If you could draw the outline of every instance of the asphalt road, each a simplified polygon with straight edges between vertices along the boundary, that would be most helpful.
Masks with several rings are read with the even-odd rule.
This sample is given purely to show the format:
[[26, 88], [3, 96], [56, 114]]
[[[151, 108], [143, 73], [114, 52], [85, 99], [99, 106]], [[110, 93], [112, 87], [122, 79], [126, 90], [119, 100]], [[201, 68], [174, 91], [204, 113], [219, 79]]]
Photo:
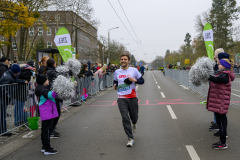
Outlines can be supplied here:
[[140, 107], [139, 112], [138, 130], [135, 135], [135, 145], [131, 148], [126, 147], [127, 141], [127, 137], [124, 132], [118, 107], [116, 102], [117, 98], [117, 91], [111, 90], [102, 97], [97, 98], [96, 101], [81, 109], [77, 114], [58, 124], [58, 130], [62, 136], [60, 139], [55, 139], [51, 140], [51, 145], [60, 152], [56, 155], [46, 156], [40, 152], [41, 146], [40, 136], [3, 159], [6, 160], [39, 160], [43, 159], [60, 160], [96, 160], [100, 159], [109, 160], [123, 160], [127, 159], [148, 160], [199, 160], [216, 160], [223, 159], [236, 160], [240, 159], [239, 150], [240, 134], [240, 107], [234, 106], [230, 107], [228, 115], [228, 137], [227, 142], [230, 147], [226, 150], [212, 150], [212, 144], [220, 140], [212, 136], [213, 132], [208, 130], [210, 123], [213, 119], [213, 114], [207, 111], [205, 106], [198, 104], [205, 99], [200, 99], [198, 94], [193, 94], [168, 78], [164, 76], [161, 72], [155, 71], [151, 72], [147, 71], [144, 76], [145, 84], [138, 87], [138, 94]]

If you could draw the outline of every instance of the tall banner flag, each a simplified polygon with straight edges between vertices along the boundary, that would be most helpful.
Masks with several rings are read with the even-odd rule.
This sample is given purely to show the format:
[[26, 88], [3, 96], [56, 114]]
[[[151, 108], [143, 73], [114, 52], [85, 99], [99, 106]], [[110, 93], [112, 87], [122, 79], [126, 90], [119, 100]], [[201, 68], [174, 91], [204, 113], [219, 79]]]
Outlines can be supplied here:
[[213, 32], [211, 24], [207, 23], [204, 28], [203, 35], [205, 43], [206, 48], [208, 55], [209, 58], [213, 60], [214, 56], [214, 45]]
[[67, 62], [69, 58], [72, 58], [72, 53], [71, 40], [70, 35], [67, 29], [63, 27], [59, 29], [56, 34], [54, 41], [61, 55], [64, 62]]

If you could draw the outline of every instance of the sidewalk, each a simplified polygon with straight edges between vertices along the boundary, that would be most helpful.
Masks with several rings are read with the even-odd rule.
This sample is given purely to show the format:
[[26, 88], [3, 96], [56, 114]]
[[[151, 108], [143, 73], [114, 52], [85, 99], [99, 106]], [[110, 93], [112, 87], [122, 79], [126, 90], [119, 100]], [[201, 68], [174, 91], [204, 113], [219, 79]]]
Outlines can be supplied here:
[[[2, 144], [0, 144], [0, 159], [2, 159], [7, 156], [11, 153], [22, 147], [38, 137], [39, 136], [41, 135], [41, 129], [31, 131], [26, 128], [24, 133], [19, 134], [15, 136], [13, 135], [5, 142]], [[83, 101], [81, 106], [70, 107], [69, 112], [63, 114], [60, 119], [59, 122], [60, 123], [66, 120], [77, 113], [83, 108], [94, 102], [100, 98], [112, 89], [111, 88], [107, 89], [98, 94], [96, 98], [91, 98], [84, 102]]]

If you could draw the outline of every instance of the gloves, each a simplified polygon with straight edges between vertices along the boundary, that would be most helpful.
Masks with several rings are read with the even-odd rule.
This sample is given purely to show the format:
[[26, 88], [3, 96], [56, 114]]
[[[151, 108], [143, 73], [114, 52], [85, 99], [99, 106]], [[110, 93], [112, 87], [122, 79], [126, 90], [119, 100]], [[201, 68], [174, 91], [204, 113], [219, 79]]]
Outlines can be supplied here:
[[128, 84], [132, 84], [132, 81], [129, 80], [129, 78], [126, 78], [124, 81], [124, 83]]
[[53, 90], [52, 95], [53, 98], [57, 98], [57, 96], [58, 96], [56, 92], [55, 93]]

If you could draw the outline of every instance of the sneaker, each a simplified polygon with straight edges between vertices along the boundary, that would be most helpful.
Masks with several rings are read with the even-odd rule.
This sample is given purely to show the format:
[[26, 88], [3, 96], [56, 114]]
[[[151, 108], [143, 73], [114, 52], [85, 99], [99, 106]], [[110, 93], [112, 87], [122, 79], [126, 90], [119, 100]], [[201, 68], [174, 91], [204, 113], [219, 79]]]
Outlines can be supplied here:
[[134, 143], [134, 140], [131, 138], [129, 138], [129, 140], [127, 144], [127, 147], [133, 147]]
[[[42, 146], [41, 152], [43, 152], [44, 153], [46, 149], [43, 147]], [[56, 149], [52, 148], [50, 148], [54, 150]]]
[[213, 121], [212, 120], [211, 125], [217, 124]]
[[[220, 131], [219, 131], [215, 133], [212, 135], [216, 138], [220, 138]], [[227, 134], [226, 137], [227, 138], [228, 138]]]
[[132, 129], [135, 134], [137, 131], [137, 124], [133, 124], [133, 129]]
[[60, 135], [52, 133], [51, 135], [50, 133], [50, 138], [60, 138]]
[[222, 145], [221, 141], [218, 142], [213, 144], [212, 148], [215, 149], [227, 149], [228, 148], [228, 144], [227, 143], [223, 144]]
[[51, 155], [59, 153], [58, 152], [52, 148], [48, 149], [46, 149], [44, 153], [46, 155]]
[[219, 127], [216, 125], [212, 125], [214, 126], [210, 126], [209, 131], [219, 131]]
[[55, 134], [61, 136], [61, 134], [55, 130], [53, 130], [53, 134]]

